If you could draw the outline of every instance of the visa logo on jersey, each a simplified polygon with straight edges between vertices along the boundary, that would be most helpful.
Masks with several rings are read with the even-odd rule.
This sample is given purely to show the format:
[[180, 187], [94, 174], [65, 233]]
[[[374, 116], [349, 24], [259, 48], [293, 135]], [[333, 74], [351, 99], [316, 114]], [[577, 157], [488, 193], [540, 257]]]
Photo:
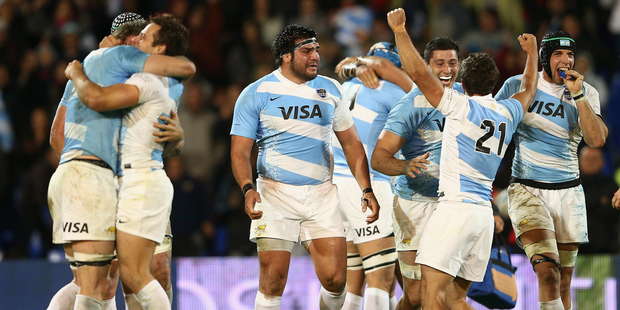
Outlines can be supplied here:
[[287, 120], [292, 117], [294, 119], [304, 119], [317, 117], [322, 118], [322, 113], [319, 105], [314, 105], [310, 112], [311, 107], [309, 105], [305, 105], [300, 107], [298, 106], [291, 106], [287, 108], [282, 107], [278, 107], [281, 111], [284, 119]]
[[528, 112], [532, 112], [537, 114], [541, 114], [545, 116], [550, 116], [554, 117], [558, 116], [565, 119], [564, 106], [560, 103], [556, 108], [556, 104], [552, 102], [545, 103], [541, 101], [535, 101], [529, 106]]

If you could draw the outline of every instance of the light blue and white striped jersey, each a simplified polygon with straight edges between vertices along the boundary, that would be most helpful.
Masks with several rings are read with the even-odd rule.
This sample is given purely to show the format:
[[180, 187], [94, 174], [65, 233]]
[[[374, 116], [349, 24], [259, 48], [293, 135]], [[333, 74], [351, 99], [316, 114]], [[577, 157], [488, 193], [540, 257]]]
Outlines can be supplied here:
[[124, 83], [138, 86], [140, 95], [138, 104], [123, 110], [121, 133], [119, 142], [120, 176], [129, 169], [148, 168], [159, 170], [163, 168], [162, 157], [165, 143], [156, 143], [152, 134], [154, 130], [153, 123], [165, 123], [158, 118], [163, 114], [170, 117], [170, 110], [177, 111], [178, 100], [183, 90], [183, 85], [179, 80], [148, 73], [136, 73]]
[[[343, 102], [350, 110], [353, 118], [356, 130], [363, 144], [368, 161], [369, 171], [373, 181], [389, 181], [390, 177], [372, 169], [370, 163], [370, 159], [376, 145], [379, 136], [387, 119], [388, 114], [392, 108], [406, 93], [397, 85], [387, 81], [380, 80], [378, 88], [374, 89], [365, 87], [362, 81], [357, 78], [355, 78], [344, 83], [342, 89], [345, 95]], [[334, 175], [353, 178], [340, 143], [334, 135]]]
[[[61, 164], [81, 155], [90, 155], [98, 157], [112, 167], [115, 173], [118, 171], [118, 140], [121, 124], [121, 111], [97, 112], [83, 105], [75, 93], [66, 89], [64, 94], [71, 93], [70, 97], [61, 99], [61, 105], [66, 106], [66, 116], [64, 134], [65, 142], [60, 161]], [[143, 71], [144, 64], [149, 55], [132, 46], [118, 46], [111, 48], [103, 48], [91, 52], [84, 61], [84, 71], [90, 80], [104, 87], [125, 82], [132, 74]]]
[[[394, 106], [389, 115], [384, 129], [402, 138], [405, 142], [400, 151], [405, 160], [410, 160], [429, 152], [429, 164], [426, 171], [422, 169], [422, 173], [414, 178], [404, 175], [396, 176], [393, 189], [396, 195], [404, 199], [425, 202], [437, 201], [438, 192], [442, 136], [445, 124], [445, 116], [430, 104], [418, 88], [414, 88]], [[456, 82], [452, 88], [463, 94], [462, 84]]]
[[455, 90], [446, 88], [440, 103], [437, 109], [447, 117], [443, 135], [439, 187], [439, 201], [455, 201], [482, 204], [490, 206], [492, 186], [497, 170], [515, 131], [523, 116], [523, 110], [519, 101], [512, 99], [497, 101], [493, 99], [491, 95], [470, 97], [459, 93]]
[[332, 138], [332, 131], [343, 131], [353, 126], [353, 121], [347, 106], [342, 103], [342, 93], [340, 85], [337, 81], [320, 75], [308, 82], [301, 84], [294, 83], [283, 76], [278, 69], [246, 87], [237, 100], [235, 107], [231, 134], [254, 139], [259, 147], [257, 166], [259, 175], [283, 183], [295, 185], [310, 185], [319, 184], [331, 180], [333, 171]]
[[[579, 179], [579, 172], [577, 148], [582, 139], [583, 135], [578, 123], [579, 119], [577, 106], [565, 86], [547, 82], [540, 71], [536, 95], [528, 111], [519, 125], [515, 137], [516, 148], [512, 166], [512, 177], [546, 183], [562, 183]], [[522, 74], [509, 78], [495, 96], [497, 100], [508, 98], [519, 91], [522, 81]], [[584, 95], [595, 113], [600, 115], [600, 106], [599, 95], [595, 88], [584, 82], [583, 87]]]

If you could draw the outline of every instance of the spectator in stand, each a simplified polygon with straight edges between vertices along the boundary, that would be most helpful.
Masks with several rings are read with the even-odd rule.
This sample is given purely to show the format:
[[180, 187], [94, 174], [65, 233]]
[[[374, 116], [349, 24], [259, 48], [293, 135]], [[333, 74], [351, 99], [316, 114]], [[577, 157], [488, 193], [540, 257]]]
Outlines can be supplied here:
[[182, 156], [166, 158], [164, 165], [165, 170], [173, 185], [174, 191], [174, 195], [172, 203], [172, 210], [170, 218], [171, 226], [174, 227], [174, 251], [172, 252], [174, 257], [193, 256], [199, 256], [204, 255], [208, 244], [210, 244], [214, 233], [213, 225], [210, 221], [212, 210], [211, 204], [201, 183], [187, 174], [187, 169]]
[[579, 252], [584, 254], [617, 253], [619, 249], [619, 244], [620, 214], [615, 210], [611, 208], [611, 201], [617, 186], [613, 180], [602, 173], [605, 162], [604, 155], [601, 149], [595, 149], [586, 145], [582, 147], [579, 153], [579, 166], [581, 174], [581, 179], [586, 201], [588, 228], [589, 243], [580, 246]]

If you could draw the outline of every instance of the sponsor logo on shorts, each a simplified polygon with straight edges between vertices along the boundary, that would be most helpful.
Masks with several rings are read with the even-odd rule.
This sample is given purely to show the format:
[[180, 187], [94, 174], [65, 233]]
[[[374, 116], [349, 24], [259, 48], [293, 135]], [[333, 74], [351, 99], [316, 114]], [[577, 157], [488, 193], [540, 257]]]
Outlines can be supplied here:
[[406, 238], [401, 241], [402, 244], [408, 246], [410, 246], [412, 238], [411, 236], [410, 238]]
[[88, 227], [88, 223], [72, 222], [67, 222], [63, 223], [63, 232], [78, 233], [89, 233]]
[[256, 233], [260, 234], [261, 233], [265, 232], [267, 224], [263, 224], [258, 226], [255, 228]]
[[359, 229], [355, 229], [355, 231], [358, 236], [358, 237], [365, 236], [370, 236], [380, 232], [378, 227], [376, 226], [372, 226], [374, 227], [367, 227]]

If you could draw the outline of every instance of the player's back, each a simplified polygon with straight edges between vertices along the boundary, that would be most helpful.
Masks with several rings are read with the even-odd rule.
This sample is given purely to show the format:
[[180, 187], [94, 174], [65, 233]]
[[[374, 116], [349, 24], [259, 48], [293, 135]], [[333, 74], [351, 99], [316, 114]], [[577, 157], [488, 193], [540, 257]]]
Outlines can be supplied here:
[[524, 115], [521, 104], [515, 99], [496, 101], [490, 95], [469, 97], [452, 91], [445, 94], [438, 108], [447, 117], [443, 138], [439, 184], [440, 200], [446, 200], [489, 204], [491, 197], [492, 184], [499, 166], [518, 124]]
[[[87, 107], [82, 103], [74, 92], [70, 92], [70, 98], [63, 98], [61, 104], [66, 105], [65, 138], [65, 144], [61, 157], [61, 163], [82, 155], [90, 155], [98, 157], [117, 171], [118, 139], [121, 123], [120, 119], [121, 111], [97, 112]], [[113, 84], [122, 83], [134, 73], [141, 72], [148, 55], [131, 46], [117, 46], [119, 47], [98, 49], [90, 53], [84, 61], [84, 72], [91, 81], [105, 87]]]
[[[389, 177], [376, 171], [370, 167], [370, 159], [376, 145], [379, 136], [387, 120], [387, 116], [392, 108], [406, 93], [397, 85], [387, 81], [380, 80], [378, 88], [374, 89], [365, 87], [361, 80], [355, 78], [344, 83], [342, 87], [344, 97], [343, 102], [350, 110], [354, 121], [355, 128], [366, 151], [367, 158], [369, 162], [369, 169], [373, 180], [378, 180], [389, 181]], [[333, 136], [334, 150], [334, 175], [352, 177], [353, 176], [347, 164], [344, 153], [337, 139]]]
[[121, 134], [119, 144], [121, 171], [125, 173], [128, 169], [147, 168], [154, 170], [163, 168], [162, 158], [164, 147], [164, 143], [156, 143], [152, 133], [155, 129], [152, 124], [164, 122], [158, 118], [162, 115], [170, 117], [170, 110], [177, 110], [177, 102], [183, 90], [183, 84], [175, 79], [147, 73], [137, 73], [127, 80], [126, 84], [136, 85], [140, 91], [140, 100], [138, 104], [123, 111]]

